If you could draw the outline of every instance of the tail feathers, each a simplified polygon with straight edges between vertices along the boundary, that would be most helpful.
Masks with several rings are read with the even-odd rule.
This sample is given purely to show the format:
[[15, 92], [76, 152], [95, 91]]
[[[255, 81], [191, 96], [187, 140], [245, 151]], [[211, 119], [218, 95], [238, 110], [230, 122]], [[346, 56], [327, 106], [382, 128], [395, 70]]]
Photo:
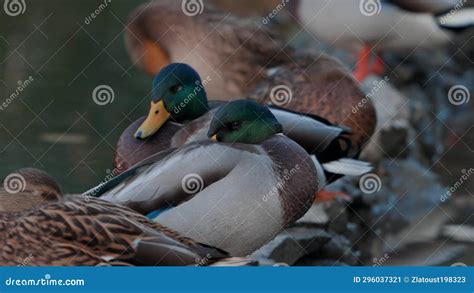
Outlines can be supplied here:
[[358, 160], [346, 158], [341, 158], [341, 159], [322, 164], [324, 171], [335, 174], [353, 176], [360, 176], [369, 172], [373, 169], [370, 163]]
[[258, 266], [258, 262], [259, 261], [244, 257], [230, 257], [232, 258], [227, 258], [217, 261], [210, 265], [211, 266]]

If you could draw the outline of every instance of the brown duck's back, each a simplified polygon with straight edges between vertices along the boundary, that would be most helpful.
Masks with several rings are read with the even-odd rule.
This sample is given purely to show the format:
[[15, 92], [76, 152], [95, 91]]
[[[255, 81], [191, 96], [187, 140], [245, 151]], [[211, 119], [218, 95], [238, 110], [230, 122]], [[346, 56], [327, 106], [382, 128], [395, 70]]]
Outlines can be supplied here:
[[[376, 122], [375, 110], [371, 101], [366, 99], [358, 84], [351, 76], [347, 69], [335, 59], [323, 54], [309, 53], [295, 55], [295, 61], [276, 67], [274, 73], [267, 77], [265, 81], [261, 82], [255, 91], [250, 96], [262, 103], [268, 103], [275, 104], [276, 99], [272, 97], [272, 91], [276, 86], [283, 85], [287, 86], [291, 92], [291, 98], [287, 103], [278, 106], [298, 112], [320, 116], [333, 124], [348, 127], [353, 132], [350, 136], [353, 146], [353, 150], [360, 149], [368, 140], [374, 131]], [[364, 101], [363, 107], [356, 106]], [[354, 108], [359, 109], [354, 112]]]
[[92, 198], [87, 201], [81, 197], [45, 205], [39, 208], [19, 213], [0, 214], [0, 236], [2, 247], [0, 254], [0, 265], [18, 265], [18, 260], [25, 260], [25, 265], [54, 265], [58, 266], [71, 265], [176, 265], [196, 264], [195, 259], [208, 253], [215, 256], [216, 260], [226, 255], [221, 251], [201, 245], [134, 212], [128, 208], [116, 205], [97, 199]]
[[[241, 18], [214, 8], [209, 1], [205, 3], [202, 13], [190, 17], [185, 15], [182, 10], [180, 1], [158, 1], [141, 5], [130, 14], [125, 35], [125, 43], [134, 64], [146, 71], [148, 64], [143, 64], [148, 58], [139, 58], [147, 55], [143, 44], [154, 42], [165, 51], [169, 58], [168, 62], [182, 62], [190, 65], [197, 70], [203, 79], [209, 79], [209, 85], [206, 89], [210, 98], [225, 99], [233, 99], [241, 97], [265, 77], [265, 68], [289, 60], [290, 49], [283, 50], [283, 43], [272, 30], [263, 24], [257, 25], [254, 21]], [[161, 63], [154, 61], [150, 63]]]

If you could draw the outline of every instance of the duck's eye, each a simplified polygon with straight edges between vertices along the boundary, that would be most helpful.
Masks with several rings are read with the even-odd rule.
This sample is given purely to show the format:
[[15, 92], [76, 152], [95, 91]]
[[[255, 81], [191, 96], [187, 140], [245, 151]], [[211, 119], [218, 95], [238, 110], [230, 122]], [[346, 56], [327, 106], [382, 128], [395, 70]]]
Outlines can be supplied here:
[[229, 124], [228, 127], [229, 130], [234, 131], [239, 130], [241, 126], [240, 122], [233, 122]]
[[169, 88], [170, 92], [174, 94], [182, 90], [182, 86], [179, 84], [175, 84], [177, 85], [174, 85]]

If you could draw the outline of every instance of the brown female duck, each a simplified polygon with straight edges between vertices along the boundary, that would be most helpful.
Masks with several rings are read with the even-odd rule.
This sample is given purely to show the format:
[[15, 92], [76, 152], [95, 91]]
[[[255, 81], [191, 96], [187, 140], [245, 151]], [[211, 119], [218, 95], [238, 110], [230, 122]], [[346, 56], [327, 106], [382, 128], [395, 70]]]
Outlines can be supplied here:
[[[27, 188], [15, 194], [4, 192], [0, 193], [0, 201], [2, 208], [0, 215], [0, 244], [2, 248], [0, 255], [0, 265], [18, 265], [22, 263], [29, 265], [77, 266], [116, 265], [207, 265], [228, 256], [225, 252], [196, 242], [144, 217], [125, 207], [98, 199], [79, 196], [57, 199], [44, 195], [51, 194], [60, 195], [58, 185], [44, 172], [33, 169], [24, 169], [14, 173], [23, 176]], [[31, 202], [39, 204], [34, 207]], [[219, 263], [225, 263], [227, 259]]]

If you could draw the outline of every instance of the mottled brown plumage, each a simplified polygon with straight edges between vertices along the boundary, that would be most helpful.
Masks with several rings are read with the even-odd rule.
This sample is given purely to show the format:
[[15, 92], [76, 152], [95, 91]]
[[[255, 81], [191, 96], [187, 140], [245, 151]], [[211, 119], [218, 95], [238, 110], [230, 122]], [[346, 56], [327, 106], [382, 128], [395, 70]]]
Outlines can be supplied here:
[[[343, 125], [353, 129], [350, 137], [352, 144], [351, 154], [358, 154], [373, 133], [376, 121], [375, 111], [370, 100], [366, 100], [363, 107], [359, 107], [357, 111], [352, 111], [365, 97], [348, 70], [336, 60], [321, 53], [313, 52], [295, 53], [293, 49], [285, 47], [268, 26], [260, 25], [213, 8], [210, 3], [205, 3], [202, 13], [192, 17], [183, 14], [179, 1], [157, 1], [141, 5], [130, 16], [125, 39], [127, 48], [135, 65], [151, 74], [156, 74], [161, 67], [156, 65], [154, 70], [150, 70], [150, 63], [165, 65], [171, 62], [183, 62], [190, 65], [205, 79], [211, 79], [206, 86], [209, 99], [230, 100], [248, 96], [262, 103], [271, 103], [271, 91], [275, 86], [284, 85], [290, 87], [292, 94], [291, 101], [280, 106], [290, 110], [322, 117], [337, 125]], [[159, 63], [143, 57], [153, 50], [143, 45], [151, 42], [167, 54]], [[132, 144], [133, 136], [120, 142]]]
[[[196, 242], [173, 231], [125, 207], [98, 199], [74, 195], [63, 197], [57, 183], [46, 173], [36, 169], [29, 168], [17, 170], [14, 174], [23, 176], [26, 184], [22, 191], [16, 193], [0, 192], [0, 247], [0, 265], [14, 266], [19, 265], [52, 265], [56, 266], [77, 265], [208, 265], [218, 261], [221, 265], [230, 264], [223, 257], [228, 256], [225, 252]], [[248, 260], [242, 260], [244, 264], [249, 264]]]
[[[316, 56], [311, 53], [299, 53], [294, 55], [294, 62], [284, 64], [273, 68], [274, 72], [259, 84], [256, 90], [253, 91], [248, 95], [263, 104], [272, 104], [271, 91], [275, 85], [286, 85], [291, 89], [292, 99], [282, 107], [293, 111], [320, 116], [334, 124], [348, 127], [351, 131], [349, 137], [352, 143], [351, 155], [359, 152], [372, 134], [375, 128], [376, 119], [375, 110], [370, 100], [367, 99], [363, 107], [356, 106], [364, 97], [357, 84], [342, 64], [325, 55]], [[353, 112], [353, 108], [359, 109]]]

